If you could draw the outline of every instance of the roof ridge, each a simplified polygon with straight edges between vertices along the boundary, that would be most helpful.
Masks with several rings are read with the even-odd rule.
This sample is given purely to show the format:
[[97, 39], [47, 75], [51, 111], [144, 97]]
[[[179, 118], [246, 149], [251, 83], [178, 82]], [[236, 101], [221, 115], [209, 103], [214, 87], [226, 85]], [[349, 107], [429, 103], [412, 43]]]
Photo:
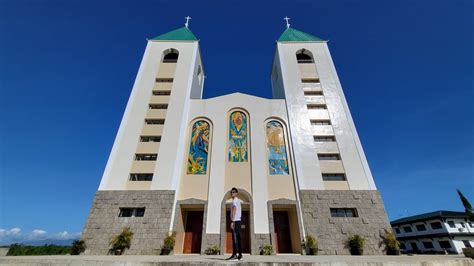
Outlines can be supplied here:
[[182, 27], [166, 33], [165, 33], [150, 39], [150, 40], [161, 41], [196, 41], [198, 40], [192, 31], [187, 27]]

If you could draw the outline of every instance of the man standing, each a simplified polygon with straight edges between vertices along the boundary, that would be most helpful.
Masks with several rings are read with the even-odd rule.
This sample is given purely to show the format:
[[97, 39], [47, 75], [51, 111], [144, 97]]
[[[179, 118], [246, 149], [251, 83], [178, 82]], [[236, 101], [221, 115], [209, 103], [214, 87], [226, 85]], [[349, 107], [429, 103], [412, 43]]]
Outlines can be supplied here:
[[[237, 197], [238, 191], [234, 186], [231, 190], [232, 203], [230, 211], [231, 225], [232, 234], [233, 250], [232, 256], [225, 260], [242, 260], [242, 254], [240, 234], [241, 226], [241, 200]], [[239, 255], [237, 257], [237, 250]]]

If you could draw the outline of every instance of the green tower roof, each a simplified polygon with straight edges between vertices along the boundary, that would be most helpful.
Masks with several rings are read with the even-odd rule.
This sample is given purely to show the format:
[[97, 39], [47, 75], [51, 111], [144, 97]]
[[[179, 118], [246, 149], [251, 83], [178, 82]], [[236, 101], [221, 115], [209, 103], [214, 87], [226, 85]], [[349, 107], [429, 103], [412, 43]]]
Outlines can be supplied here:
[[182, 28], [177, 29], [158, 36], [151, 39], [149, 40], [168, 41], [197, 41], [196, 37], [190, 29], [186, 27], [182, 27]]
[[282, 33], [278, 40], [278, 42], [312, 42], [325, 41], [313, 35], [312, 35], [289, 27]]

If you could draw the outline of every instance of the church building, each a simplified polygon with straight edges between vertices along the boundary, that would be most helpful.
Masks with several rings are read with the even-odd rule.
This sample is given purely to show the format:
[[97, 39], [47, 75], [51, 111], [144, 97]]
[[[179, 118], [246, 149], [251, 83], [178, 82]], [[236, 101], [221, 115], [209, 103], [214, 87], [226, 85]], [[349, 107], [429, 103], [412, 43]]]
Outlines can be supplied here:
[[222, 254], [231, 252], [232, 246], [229, 216], [230, 188], [237, 187], [242, 201], [242, 237], [244, 253], [257, 254], [263, 245], [272, 245], [276, 253], [302, 253], [302, 245], [306, 235], [316, 237], [319, 243], [319, 254], [350, 254], [345, 242], [355, 233], [366, 238], [364, 254], [383, 254], [383, 247], [379, 246], [384, 229], [391, 230], [380, 194], [376, 187], [328, 48], [328, 42], [312, 35], [293, 28], [288, 24], [276, 43], [271, 76], [273, 98], [269, 99], [238, 93], [206, 99], [202, 98], [205, 80], [205, 72], [198, 39], [187, 26], [149, 39], [122, 120], [81, 238], [88, 245], [85, 254], [108, 254], [110, 240], [128, 226], [134, 234], [131, 246], [124, 254], [156, 254], [163, 244], [163, 239], [171, 232], [176, 232], [174, 254], [192, 253], [201, 254], [208, 248], [215, 245], [219, 247]]

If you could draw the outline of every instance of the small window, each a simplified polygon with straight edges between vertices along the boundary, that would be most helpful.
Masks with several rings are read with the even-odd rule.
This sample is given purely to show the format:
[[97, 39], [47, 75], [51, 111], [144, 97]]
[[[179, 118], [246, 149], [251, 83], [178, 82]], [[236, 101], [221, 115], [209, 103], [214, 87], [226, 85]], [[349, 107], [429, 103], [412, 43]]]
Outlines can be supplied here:
[[417, 232], [418, 231], [425, 231], [426, 229], [425, 225], [423, 224], [420, 224], [416, 225]]
[[149, 109], [167, 109], [168, 107], [168, 105], [166, 104], [149, 104]]
[[409, 226], [404, 226], [403, 228], [404, 232], [409, 233], [413, 232], [412, 231], [412, 228]]
[[171, 91], [154, 91], [151, 93], [155, 96], [163, 96], [161, 95], [169, 96], [171, 93]]
[[140, 142], [160, 142], [161, 140], [161, 136], [140, 136]]
[[336, 140], [334, 136], [313, 136], [315, 142], [335, 142]]
[[138, 161], [156, 161], [157, 157], [157, 154], [135, 154], [135, 160]]
[[198, 82], [201, 86], [203, 77], [202, 70], [201, 66], [200, 65], [198, 68], [197, 74], [198, 80]]
[[461, 222], [460, 224], [462, 228], [466, 228], [465, 223]]
[[359, 217], [355, 208], [330, 208], [331, 216], [332, 217]]
[[177, 52], [175, 51], [173, 51], [165, 55], [163, 59], [163, 63], [177, 63], [178, 58], [179, 56]]
[[303, 52], [301, 52], [296, 55], [298, 64], [314, 63], [312, 62], [314, 62], [311, 56]]
[[471, 245], [469, 240], [462, 240], [463, 243], [466, 248], [470, 248], [473, 246]]
[[434, 247], [432, 242], [430, 241], [423, 241], [422, 243], [424, 247], [424, 248], [429, 249], [433, 249]]
[[318, 154], [318, 159], [321, 160], [339, 160], [341, 159], [339, 154]]
[[157, 78], [154, 80], [158, 83], [171, 83], [173, 82], [173, 78]]
[[304, 95], [307, 96], [323, 96], [323, 91], [304, 91]]
[[163, 119], [145, 119], [145, 124], [150, 125], [163, 125], [165, 122], [165, 120]]
[[401, 233], [399, 228], [395, 228], [395, 232], [398, 234], [400, 234]]
[[434, 230], [438, 229], [442, 229], [442, 226], [440, 222], [434, 222], [430, 223], [431, 228]]
[[302, 83], [320, 83], [320, 82], [319, 78], [304, 78], [306, 79], [302, 79]]
[[450, 228], [456, 228], [456, 226], [454, 222], [452, 221], [448, 221], [448, 224]]
[[153, 174], [149, 173], [133, 173], [131, 174], [130, 175], [130, 181], [152, 181], [153, 177]]
[[322, 174], [322, 177], [324, 181], [345, 181], [346, 179], [345, 174]]
[[438, 241], [441, 248], [446, 249], [450, 249], [452, 247], [449, 241], [444, 240], [442, 241]]
[[143, 217], [145, 212], [145, 208], [120, 208], [119, 217]]
[[307, 107], [309, 109], [327, 109], [327, 106], [324, 104], [308, 104]]
[[311, 121], [310, 119], [311, 125], [331, 125], [331, 121], [329, 120], [318, 120], [312, 119]]

